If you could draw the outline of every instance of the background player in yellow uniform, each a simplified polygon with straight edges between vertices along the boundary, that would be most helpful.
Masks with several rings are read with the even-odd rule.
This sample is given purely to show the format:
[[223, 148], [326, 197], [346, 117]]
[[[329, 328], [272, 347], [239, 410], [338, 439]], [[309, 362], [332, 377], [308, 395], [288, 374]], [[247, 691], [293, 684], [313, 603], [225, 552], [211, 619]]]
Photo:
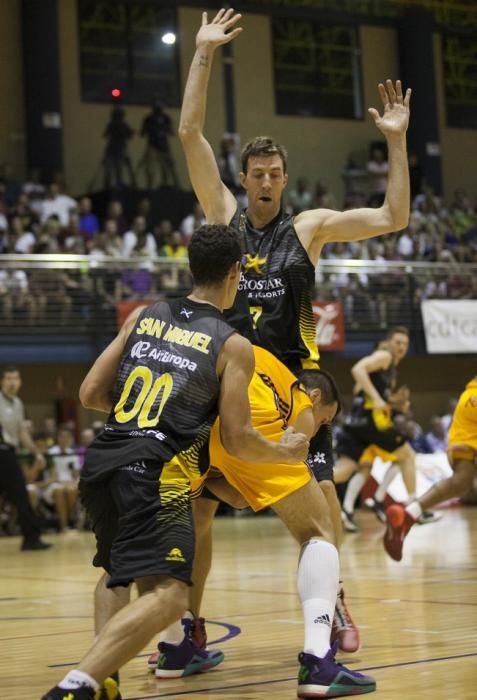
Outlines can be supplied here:
[[467, 385], [460, 397], [454, 413], [448, 436], [448, 454], [450, 463], [454, 472], [452, 476], [439, 482], [431, 487], [427, 492], [404, 508], [399, 505], [393, 505], [386, 509], [387, 529], [384, 538], [384, 546], [388, 554], [396, 561], [400, 561], [402, 557], [403, 542], [412, 526], [417, 522], [423, 511], [428, 509], [446, 500], [462, 496], [472, 487], [473, 480], [477, 473], [477, 375]]

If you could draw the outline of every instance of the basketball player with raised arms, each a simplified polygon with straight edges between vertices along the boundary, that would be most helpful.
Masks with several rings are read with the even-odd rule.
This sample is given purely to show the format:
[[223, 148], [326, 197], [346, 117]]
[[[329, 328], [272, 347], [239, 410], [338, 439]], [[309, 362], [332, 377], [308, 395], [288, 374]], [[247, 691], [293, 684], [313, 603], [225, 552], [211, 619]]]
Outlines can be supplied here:
[[[229, 223], [238, 228], [245, 248], [247, 262], [242, 272], [237, 299], [228, 317], [230, 323], [254, 343], [270, 351], [294, 373], [319, 368], [319, 354], [315, 339], [315, 327], [311, 304], [315, 278], [315, 268], [325, 243], [362, 240], [402, 229], [409, 223], [410, 194], [406, 142], [411, 91], [402, 92], [401, 83], [389, 80], [378, 86], [383, 108], [382, 114], [372, 107], [368, 110], [387, 142], [389, 162], [388, 187], [383, 205], [377, 209], [363, 208], [340, 212], [327, 209], [306, 210], [293, 218], [281, 209], [282, 192], [288, 183], [286, 149], [269, 137], [260, 136], [253, 139], [243, 148], [240, 181], [248, 196], [248, 208], [241, 209], [233, 195], [221, 181], [214, 153], [203, 133], [209, 77], [215, 52], [218, 47], [235, 39], [243, 30], [237, 25], [241, 17], [231, 9], [221, 9], [210, 23], [205, 12], [202, 16], [202, 24], [196, 36], [196, 48], [185, 89], [179, 131], [193, 188], [209, 222]], [[211, 524], [218, 503], [202, 497], [194, 503], [194, 515], [197, 531], [197, 554], [194, 566], [194, 586], [191, 592], [191, 610], [198, 617], [205, 582], [211, 563]], [[341, 515], [333, 480], [333, 469], [329, 426], [324, 426], [312, 441], [309, 461], [329, 504], [338, 541], [341, 535]], [[341, 588], [338, 596], [333, 632], [343, 650], [354, 651], [359, 647], [359, 637], [346, 609]], [[196, 629], [201, 627], [201, 618], [196, 617]]]

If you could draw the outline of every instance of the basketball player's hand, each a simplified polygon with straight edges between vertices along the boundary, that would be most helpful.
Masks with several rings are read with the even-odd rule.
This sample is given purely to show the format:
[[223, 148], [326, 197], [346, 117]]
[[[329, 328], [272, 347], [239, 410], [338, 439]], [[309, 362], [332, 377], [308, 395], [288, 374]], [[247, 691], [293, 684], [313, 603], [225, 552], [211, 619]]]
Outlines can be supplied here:
[[281, 444], [286, 446], [289, 457], [286, 462], [293, 463], [303, 461], [307, 459], [309, 450], [309, 441], [305, 434], [297, 432], [293, 427], [288, 427], [283, 434], [280, 440]]
[[388, 403], [381, 397], [380, 397], [373, 400], [373, 410], [387, 412], [385, 413], [390, 413], [390, 407]]
[[375, 108], [369, 108], [368, 111], [373, 118], [378, 129], [387, 137], [402, 135], [405, 133], [408, 127], [410, 110], [409, 107], [411, 95], [411, 88], [406, 90], [405, 96], [403, 96], [401, 82], [398, 80], [394, 86], [391, 80], [387, 79], [385, 85], [381, 83], [377, 86], [382, 100], [384, 109], [382, 117]]
[[242, 27], [234, 27], [243, 15], [235, 13], [231, 7], [229, 10], [221, 9], [209, 24], [206, 11], [202, 13], [202, 25], [196, 37], [196, 48], [205, 47], [214, 49], [221, 45], [229, 43], [231, 41], [242, 32]]

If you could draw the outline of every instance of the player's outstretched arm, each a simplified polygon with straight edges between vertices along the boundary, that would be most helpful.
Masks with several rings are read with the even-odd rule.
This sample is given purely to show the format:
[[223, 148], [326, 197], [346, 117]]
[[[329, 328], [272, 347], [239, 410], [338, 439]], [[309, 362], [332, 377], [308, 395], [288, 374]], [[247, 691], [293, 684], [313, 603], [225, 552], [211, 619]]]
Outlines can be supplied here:
[[79, 392], [80, 401], [84, 407], [109, 413], [112, 408], [112, 394], [122, 354], [128, 338], [140, 313], [146, 307], [142, 306], [132, 311], [114, 339], [97, 359], [82, 382]]
[[203, 134], [206, 110], [207, 90], [214, 53], [218, 47], [231, 41], [243, 30], [235, 26], [242, 16], [231, 9], [221, 9], [209, 24], [206, 11], [202, 15], [202, 24], [196, 37], [196, 49], [189, 72], [184, 94], [179, 127], [179, 135], [185, 152], [189, 174], [194, 191], [205, 213], [209, 223], [229, 223], [237, 206], [235, 198], [222, 182], [213, 150]]
[[268, 440], [252, 427], [248, 394], [248, 387], [254, 372], [255, 360], [250, 342], [238, 334], [234, 334], [224, 344], [219, 359], [218, 371], [221, 381], [221, 388], [219, 402], [220, 429], [221, 439], [226, 450], [233, 456], [246, 461], [261, 463], [296, 463], [307, 459], [309, 444], [307, 437], [300, 433], [287, 434], [286, 441], [274, 443]]
[[342, 212], [324, 209], [311, 210], [299, 214], [295, 220], [295, 225], [301, 237], [310, 245], [314, 239], [318, 239], [323, 243], [362, 240], [387, 233], [401, 230], [408, 225], [410, 206], [410, 187], [406, 143], [406, 133], [409, 123], [411, 90], [409, 88], [403, 96], [401, 83], [399, 79], [394, 86], [391, 80], [387, 80], [385, 85], [380, 83], [378, 87], [383, 105], [382, 115], [374, 107], [368, 110], [378, 128], [387, 139], [389, 166], [388, 183], [384, 204], [379, 208], [365, 208], [353, 209]]

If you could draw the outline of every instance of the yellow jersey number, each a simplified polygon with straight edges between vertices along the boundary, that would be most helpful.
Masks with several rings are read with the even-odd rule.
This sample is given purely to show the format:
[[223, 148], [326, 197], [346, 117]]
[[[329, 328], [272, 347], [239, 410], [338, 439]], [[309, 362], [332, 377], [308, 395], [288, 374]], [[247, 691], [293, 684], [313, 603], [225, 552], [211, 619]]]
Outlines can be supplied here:
[[[173, 378], [169, 373], [165, 373], [160, 376], [153, 382], [153, 376], [152, 372], [148, 367], [142, 366], [137, 366], [129, 375], [125, 383], [121, 396], [114, 409], [116, 420], [120, 423], [127, 423], [138, 415], [138, 427], [143, 428], [157, 425], [160, 416], [173, 387]], [[132, 388], [136, 381], [142, 382], [142, 386], [136, 399], [133, 406], [127, 410], [123, 409], [130, 395]], [[153, 405], [161, 392], [162, 392], [158, 409], [155, 415], [151, 417], [150, 413]]]
[[257, 324], [260, 317], [262, 315], [263, 309], [261, 306], [251, 306], [249, 307], [252, 318], [253, 329], [257, 329]]

